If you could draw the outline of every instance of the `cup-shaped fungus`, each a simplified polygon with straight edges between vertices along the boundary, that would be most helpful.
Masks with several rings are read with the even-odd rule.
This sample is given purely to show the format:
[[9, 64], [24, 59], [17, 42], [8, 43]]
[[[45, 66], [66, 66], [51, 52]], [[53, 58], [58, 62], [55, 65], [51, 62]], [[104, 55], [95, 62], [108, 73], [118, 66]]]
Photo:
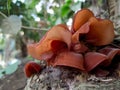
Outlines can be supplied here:
[[90, 43], [96, 46], [106, 45], [112, 42], [114, 38], [115, 34], [114, 33], [114, 28], [113, 24], [110, 20], [102, 19], [97, 19], [96, 17], [92, 17], [89, 19], [90, 25], [90, 29], [88, 33], [86, 35], [86, 42]]
[[115, 34], [114, 33], [114, 28], [113, 24], [110, 20], [97, 18], [91, 13], [92, 12], [86, 9], [84, 9], [79, 11], [75, 14], [75, 16], [73, 20], [72, 29], [75, 31], [72, 37], [72, 42], [74, 43], [78, 41], [79, 40], [80, 40], [84, 39], [85, 41], [86, 42], [95, 46], [107, 45], [108, 44], [112, 42], [114, 38]]
[[88, 70], [88, 72], [95, 68], [96, 67], [101, 63], [107, 59], [107, 56], [103, 54], [95, 52], [89, 52], [85, 54], [85, 68], [87, 72]]
[[36, 44], [29, 44], [28, 47], [28, 53], [33, 57], [39, 60], [41, 60], [44, 59], [42, 60], [50, 59], [54, 54], [55, 53], [59, 52], [61, 49], [66, 48], [70, 48], [71, 44], [71, 32], [68, 30], [67, 26], [60, 24], [62, 25], [57, 25], [50, 29], [42, 39]]
[[30, 77], [35, 74], [40, 72], [41, 70], [41, 66], [38, 64], [34, 62], [29, 62], [25, 65], [24, 70], [24, 72], [26, 76], [26, 77]]
[[[76, 13], [73, 19], [72, 27], [72, 31], [70, 31], [66, 25], [60, 24], [55, 26], [50, 29], [38, 43], [34, 44], [29, 44], [27, 48], [28, 48], [28, 53], [34, 58], [40, 60], [46, 60], [47, 64], [47, 65], [56, 66], [65, 66], [69, 67], [76, 68], [82, 71], [86, 71], [89, 72], [95, 68], [100, 65], [106, 66], [110, 65], [110, 64], [112, 60], [116, 54], [120, 55], [120, 50], [118, 49], [113, 49], [107, 48], [109, 49], [104, 48], [100, 50], [96, 51], [93, 52], [91, 48], [98, 46], [106, 45], [112, 42], [114, 38], [115, 34], [114, 33], [114, 28], [113, 23], [109, 20], [104, 19], [100, 19], [96, 18], [92, 12], [88, 9], [82, 9]], [[33, 63], [28, 63], [25, 67], [25, 72], [27, 77], [29, 77], [34, 73], [39, 72], [40, 68], [40, 66], [32, 62]]]
[[88, 9], [81, 9], [83, 10], [79, 10], [75, 15], [73, 18], [72, 29], [74, 31], [76, 31], [84, 24], [89, 20], [89, 18], [94, 16], [93, 12]]
[[99, 52], [107, 56], [107, 60], [102, 63], [102, 65], [106, 67], [107, 66], [109, 66], [116, 55], [120, 55], [120, 49], [116, 48], [105, 47], [107, 48], [100, 49]]
[[56, 61], [54, 65], [55, 66], [66, 66], [76, 68], [80, 70], [85, 70], [84, 67], [84, 62], [83, 64], [84, 60], [84, 59], [82, 55], [78, 53], [68, 51], [65, 51], [61, 52], [57, 57], [56, 55], [56, 60], [54, 61]]

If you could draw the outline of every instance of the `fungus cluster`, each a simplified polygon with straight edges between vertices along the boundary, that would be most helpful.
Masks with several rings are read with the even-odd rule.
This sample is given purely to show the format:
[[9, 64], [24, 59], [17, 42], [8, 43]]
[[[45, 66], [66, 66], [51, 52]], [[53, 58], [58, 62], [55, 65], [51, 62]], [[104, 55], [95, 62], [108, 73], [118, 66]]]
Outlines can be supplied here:
[[[28, 47], [28, 53], [34, 58], [40, 60], [44, 60], [47, 62], [47, 66], [52, 66], [54, 67], [59, 66], [63, 66], [70, 67], [78, 69], [82, 72], [90, 72], [96, 68], [99, 68], [99, 70], [102, 70], [101, 66], [102, 67], [108, 67], [111, 63], [115, 55], [120, 55], [120, 49], [113, 47], [109, 46], [109, 45], [114, 39], [115, 34], [114, 31], [114, 27], [112, 21], [105, 19], [98, 18], [94, 16], [93, 12], [88, 9], [83, 9], [81, 10], [80, 10], [74, 15], [72, 25], [70, 30], [69, 30], [67, 25], [61, 24], [54, 26], [48, 31], [38, 43], [32, 44], [28, 44], [27, 49]], [[25, 72], [27, 76], [28, 77], [29, 77], [33, 74], [38, 72], [42, 69], [37, 64], [29, 62], [25, 67]], [[29, 76], [28, 74], [29, 72]]]

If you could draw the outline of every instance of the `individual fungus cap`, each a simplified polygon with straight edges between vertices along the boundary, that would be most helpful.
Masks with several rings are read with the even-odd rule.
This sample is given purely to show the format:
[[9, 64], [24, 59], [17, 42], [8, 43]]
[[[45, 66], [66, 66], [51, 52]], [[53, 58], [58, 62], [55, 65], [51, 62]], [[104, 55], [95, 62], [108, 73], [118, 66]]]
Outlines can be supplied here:
[[27, 78], [28, 76], [28, 78], [35, 74], [40, 72], [41, 70], [41, 66], [40, 65], [36, 63], [31, 61], [32, 62], [28, 62], [25, 66], [24, 68], [24, 72], [26, 76]]
[[86, 35], [86, 42], [87, 42], [93, 45], [97, 46], [106, 45], [112, 42], [114, 38], [114, 36], [115, 36], [113, 23], [109, 20], [105, 19], [99, 19], [95, 17], [91, 17], [89, 20], [90, 24], [90, 29], [88, 33]]
[[59, 52], [61, 49], [66, 48], [70, 49], [71, 45], [71, 33], [67, 27], [66, 25], [60, 24], [61, 25], [57, 25], [50, 29], [45, 35], [38, 43], [32, 44], [28, 44], [27, 49], [28, 49], [28, 53], [33, 57], [36, 59], [41, 60], [43, 60], [50, 59], [54, 54], [55, 53]]
[[81, 9], [83, 10], [79, 10], [75, 15], [73, 18], [72, 29], [74, 31], [76, 31], [84, 24], [89, 20], [89, 18], [94, 16], [93, 12], [88, 9]]
[[100, 48], [99, 53], [101, 53], [107, 56], [107, 60], [102, 63], [102, 65], [106, 67], [107, 66], [109, 66], [116, 55], [120, 55], [120, 49], [116, 48], [113, 48], [107, 47], [102, 49], [101, 50]]
[[80, 70], [85, 70], [84, 67], [83, 56], [80, 54], [74, 52], [68, 51], [64, 51], [60, 53], [56, 58], [54, 66], [64, 66], [76, 68]]
[[107, 60], [107, 56], [103, 54], [96, 52], [89, 52], [85, 54], [85, 68], [87, 72], [88, 72], [92, 70], [104, 61]]

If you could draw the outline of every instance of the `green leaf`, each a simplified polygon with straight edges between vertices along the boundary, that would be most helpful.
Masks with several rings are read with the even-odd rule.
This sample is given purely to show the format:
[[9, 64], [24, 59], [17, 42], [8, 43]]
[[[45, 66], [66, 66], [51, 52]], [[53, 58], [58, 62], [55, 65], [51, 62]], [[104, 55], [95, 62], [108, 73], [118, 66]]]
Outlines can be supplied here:
[[67, 5], [70, 5], [72, 2], [72, 0], [67, 0], [65, 1]]
[[14, 63], [9, 65], [5, 68], [0, 70], [0, 78], [5, 74], [11, 74], [15, 72], [18, 68], [18, 65], [22, 64], [20, 63], [22, 62], [18, 60]]
[[70, 9], [68, 5], [64, 5], [63, 7], [62, 5], [61, 12], [61, 16], [64, 17], [70, 12]]
[[22, 24], [21, 20], [18, 16], [14, 15], [12, 15], [7, 18], [3, 19], [2, 23], [0, 27], [1, 28], [3, 33], [6, 34], [17, 34], [17, 33], [21, 28]]
[[[18, 68], [18, 65], [22, 64], [21, 63], [21, 61], [19, 60], [15, 61], [17, 62], [12, 63], [5, 68], [4, 70], [6, 73], [4, 74], [11, 74], [15, 72]], [[16, 60], [16, 59], [15, 58], [15, 60]]]
[[6, 74], [11, 74], [17, 70], [18, 66], [16, 63], [12, 65], [11, 65], [6, 68], [5, 69]]

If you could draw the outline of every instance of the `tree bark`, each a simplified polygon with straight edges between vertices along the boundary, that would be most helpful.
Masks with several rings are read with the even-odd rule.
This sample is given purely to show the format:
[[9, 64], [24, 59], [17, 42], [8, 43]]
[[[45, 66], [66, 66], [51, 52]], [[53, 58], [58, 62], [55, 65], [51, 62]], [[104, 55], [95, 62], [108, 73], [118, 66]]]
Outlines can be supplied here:
[[117, 29], [118, 32], [120, 29], [120, 9], [119, 11], [120, 7], [120, 0], [107, 0], [108, 7], [109, 17], [114, 23], [115, 29]]
[[27, 84], [25, 88], [25, 90], [120, 90], [120, 79], [112, 77], [96, 77], [93, 75], [89, 75], [85, 73], [82, 73], [78, 70], [72, 68], [60, 67], [55, 68], [51, 67], [46, 67], [45, 70], [44, 68], [40, 74], [37, 74], [33, 76], [28, 79]]

